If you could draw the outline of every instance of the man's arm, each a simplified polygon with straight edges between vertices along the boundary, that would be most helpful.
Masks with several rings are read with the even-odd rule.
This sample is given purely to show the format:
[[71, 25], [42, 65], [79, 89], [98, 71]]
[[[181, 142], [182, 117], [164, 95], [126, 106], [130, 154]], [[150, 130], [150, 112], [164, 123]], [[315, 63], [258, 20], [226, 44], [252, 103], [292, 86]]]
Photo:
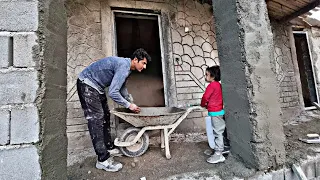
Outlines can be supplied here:
[[130, 104], [125, 98], [121, 95], [120, 90], [123, 87], [124, 83], [125, 82], [128, 75], [128, 72], [118, 71], [116, 71], [112, 80], [111, 84], [110, 84], [108, 93], [112, 100], [119, 104], [119, 105], [123, 106], [127, 108], [129, 108]]
[[130, 94], [129, 95], [128, 91], [126, 87], [126, 81], [127, 83], [126, 79], [120, 90], [120, 95], [121, 93], [122, 97], [124, 97], [127, 101], [132, 102], [132, 100]]

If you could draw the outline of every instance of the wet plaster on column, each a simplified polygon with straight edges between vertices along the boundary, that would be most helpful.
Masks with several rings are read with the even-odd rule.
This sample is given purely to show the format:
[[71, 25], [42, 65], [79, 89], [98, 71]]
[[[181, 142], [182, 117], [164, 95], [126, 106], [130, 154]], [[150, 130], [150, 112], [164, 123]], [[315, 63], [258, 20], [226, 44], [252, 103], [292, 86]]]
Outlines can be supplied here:
[[37, 95], [36, 103], [39, 110], [40, 120], [40, 143], [37, 145], [40, 156], [40, 160], [42, 175], [42, 179], [67, 179], [67, 148], [66, 125], [66, 84], [67, 74], [66, 70], [67, 56], [67, 22], [65, 9], [63, 0], [53, 0], [47, 1], [41, 0], [39, 3], [39, 18], [40, 18], [38, 34], [40, 49], [40, 54], [38, 54], [40, 61], [38, 70], [39, 74], [39, 88]]
[[217, 38], [219, 53], [219, 58], [221, 62], [222, 82], [225, 105], [228, 131], [231, 141], [232, 152], [244, 161], [249, 166], [258, 169], [263, 169], [276, 168], [284, 163], [285, 157], [283, 128], [280, 115], [279, 88], [276, 81], [275, 68], [273, 52], [273, 45], [272, 34], [268, 17], [266, 4], [264, 0], [252, 1], [246, 0], [242, 1], [226, 0], [219, 0], [213, 3], [216, 26]]

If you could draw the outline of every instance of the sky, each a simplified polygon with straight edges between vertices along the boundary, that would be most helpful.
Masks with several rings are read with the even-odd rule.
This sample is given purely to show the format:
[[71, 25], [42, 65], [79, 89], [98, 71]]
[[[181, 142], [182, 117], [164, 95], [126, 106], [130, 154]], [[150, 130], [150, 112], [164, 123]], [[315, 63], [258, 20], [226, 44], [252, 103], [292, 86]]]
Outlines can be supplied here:
[[312, 14], [310, 17], [320, 20], [320, 8], [316, 8], [319, 10], [317, 11], [310, 10], [312, 11], [310, 11]]

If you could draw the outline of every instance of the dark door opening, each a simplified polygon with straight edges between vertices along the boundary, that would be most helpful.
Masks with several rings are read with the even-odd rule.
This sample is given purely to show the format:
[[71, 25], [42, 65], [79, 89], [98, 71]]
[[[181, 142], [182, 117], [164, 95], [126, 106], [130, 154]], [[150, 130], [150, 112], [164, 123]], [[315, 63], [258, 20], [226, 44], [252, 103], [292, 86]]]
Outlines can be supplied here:
[[304, 33], [294, 33], [294, 37], [296, 50], [298, 64], [302, 89], [304, 103], [305, 107], [309, 107], [313, 106], [312, 102], [318, 102], [317, 93], [315, 85], [315, 81], [312, 66], [311, 58], [310, 56], [308, 43], [306, 34]]
[[145, 49], [152, 58], [152, 62], [147, 64], [147, 69], [142, 71], [141, 73], [133, 71], [129, 77], [127, 83], [127, 88], [129, 92], [133, 96], [135, 104], [142, 107], [158, 107], [165, 106], [164, 94], [163, 75], [161, 57], [161, 52], [159, 31], [158, 18], [157, 16], [143, 15], [116, 12], [115, 15], [116, 40], [118, 56], [123, 57], [130, 57], [134, 51], [139, 48]]

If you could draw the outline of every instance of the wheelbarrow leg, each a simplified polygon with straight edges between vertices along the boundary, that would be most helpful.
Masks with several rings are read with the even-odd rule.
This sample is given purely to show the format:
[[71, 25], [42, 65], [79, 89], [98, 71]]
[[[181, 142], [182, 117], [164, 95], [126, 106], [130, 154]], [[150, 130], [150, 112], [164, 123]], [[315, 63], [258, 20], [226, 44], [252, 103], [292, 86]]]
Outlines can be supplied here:
[[164, 149], [165, 147], [164, 140], [165, 142], [164, 137], [164, 130], [162, 129], [161, 128], [160, 133], [161, 147], [161, 149]]
[[166, 127], [164, 130], [165, 147], [165, 151], [167, 160], [168, 159], [172, 159], [171, 158], [169, 147], [169, 137], [168, 130]]

